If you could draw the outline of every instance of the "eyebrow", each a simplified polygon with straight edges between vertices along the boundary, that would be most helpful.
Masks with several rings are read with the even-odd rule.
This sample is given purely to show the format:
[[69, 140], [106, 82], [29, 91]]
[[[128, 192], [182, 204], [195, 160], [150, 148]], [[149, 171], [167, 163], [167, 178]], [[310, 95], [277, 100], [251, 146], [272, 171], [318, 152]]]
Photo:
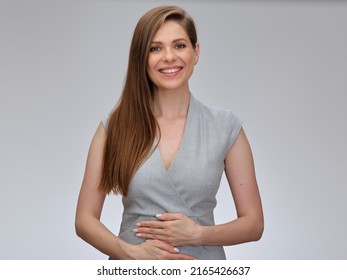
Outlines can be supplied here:
[[[174, 40], [173, 39], [172, 43], [175, 43], [179, 41], [183, 41], [187, 42], [188, 41], [184, 38], [179, 38]], [[152, 44], [162, 44], [162, 42], [160, 41], [152, 41]]]

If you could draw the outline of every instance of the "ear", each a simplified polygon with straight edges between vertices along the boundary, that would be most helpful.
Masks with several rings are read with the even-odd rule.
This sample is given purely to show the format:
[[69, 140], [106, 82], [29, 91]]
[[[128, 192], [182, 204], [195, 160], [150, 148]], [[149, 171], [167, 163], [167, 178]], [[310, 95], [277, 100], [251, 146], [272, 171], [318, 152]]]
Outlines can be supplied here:
[[194, 64], [196, 65], [198, 63], [200, 52], [200, 45], [198, 41], [195, 46], [195, 51], [194, 49], [195, 53], [195, 60]]

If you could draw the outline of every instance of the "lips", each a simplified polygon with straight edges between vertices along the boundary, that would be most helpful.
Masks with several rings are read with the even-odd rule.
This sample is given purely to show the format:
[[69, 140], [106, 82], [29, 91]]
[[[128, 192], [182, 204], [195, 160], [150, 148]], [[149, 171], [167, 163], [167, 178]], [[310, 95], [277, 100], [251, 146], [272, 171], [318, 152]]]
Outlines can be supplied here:
[[178, 72], [182, 70], [184, 68], [182, 67], [172, 67], [168, 68], [165, 68], [159, 69], [159, 72], [165, 74], [173, 74]]

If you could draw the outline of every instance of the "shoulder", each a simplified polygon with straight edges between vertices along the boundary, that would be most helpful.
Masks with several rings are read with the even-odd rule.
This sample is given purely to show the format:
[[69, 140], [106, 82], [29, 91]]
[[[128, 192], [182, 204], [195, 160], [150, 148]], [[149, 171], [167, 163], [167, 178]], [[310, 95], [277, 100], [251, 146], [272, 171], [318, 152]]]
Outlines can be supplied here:
[[102, 124], [104, 129], [107, 130], [108, 125], [109, 115], [105, 116], [103, 119], [102, 117], [101, 124]]
[[198, 100], [194, 98], [193, 102], [197, 105], [195, 106], [197, 107], [201, 117], [206, 121], [210, 122], [214, 125], [228, 125], [233, 124], [242, 126], [242, 121], [230, 110], [214, 106], [208, 105], [205, 104]]
[[241, 130], [242, 126], [242, 121], [230, 110], [225, 109], [219, 107], [206, 105], [201, 102], [193, 97], [193, 102], [199, 117], [200, 121], [208, 132], [208, 134], [211, 134], [225, 144], [225, 149], [228, 150], [234, 142], [239, 134]]
[[112, 108], [112, 109], [105, 114], [104, 115], [101, 120], [101, 123], [106, 131], [108, 130], [109, 121], [113, 114], [117, 108], [115, 107]]

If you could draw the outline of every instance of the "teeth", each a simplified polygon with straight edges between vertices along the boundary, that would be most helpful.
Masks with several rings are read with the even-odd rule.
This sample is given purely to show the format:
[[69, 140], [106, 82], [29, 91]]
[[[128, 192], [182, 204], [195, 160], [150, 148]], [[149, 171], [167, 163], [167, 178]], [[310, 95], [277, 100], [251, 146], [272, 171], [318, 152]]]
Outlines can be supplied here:
[[169, 74], [177, 72], [182, 68], [174, 68], [172, 69], [162, 69], [160, 72], [167, 74]]

